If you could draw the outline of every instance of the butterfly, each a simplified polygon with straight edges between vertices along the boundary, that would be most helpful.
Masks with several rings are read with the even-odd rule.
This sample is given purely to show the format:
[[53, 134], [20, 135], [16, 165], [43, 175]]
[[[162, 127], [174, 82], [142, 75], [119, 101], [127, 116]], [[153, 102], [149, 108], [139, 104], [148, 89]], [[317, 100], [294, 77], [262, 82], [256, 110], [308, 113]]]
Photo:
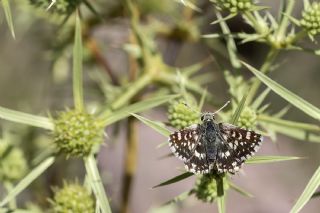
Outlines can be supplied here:
[[235, 174], [241, 167], [243, 163], [257, 152], [263, 140], [262, 135], [252, 131], [244, 129], [228, 123], [217, 123], [214, 116], [214, 115], [223, 108], [223, 107], [214, 113], [206, 112], [201, 115], [201, 123], [192, 125], [186, 128], [171, 134], [169, 138], [169, 145], [171, 150], [175, 156], [184, 161], [185, 167], [187, 171], [197, 174], [223, 173], [227, 173]]

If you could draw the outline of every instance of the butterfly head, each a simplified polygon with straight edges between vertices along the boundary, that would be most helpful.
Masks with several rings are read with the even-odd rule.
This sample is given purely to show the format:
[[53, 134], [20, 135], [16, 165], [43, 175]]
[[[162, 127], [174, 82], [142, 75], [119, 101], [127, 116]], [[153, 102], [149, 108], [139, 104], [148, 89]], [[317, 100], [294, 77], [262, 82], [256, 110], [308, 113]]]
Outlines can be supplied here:
[[201, 115], [201, 120], [203, 123], [207, 123], [212, 122], [215, 120], [214, 113], [206, 112]]

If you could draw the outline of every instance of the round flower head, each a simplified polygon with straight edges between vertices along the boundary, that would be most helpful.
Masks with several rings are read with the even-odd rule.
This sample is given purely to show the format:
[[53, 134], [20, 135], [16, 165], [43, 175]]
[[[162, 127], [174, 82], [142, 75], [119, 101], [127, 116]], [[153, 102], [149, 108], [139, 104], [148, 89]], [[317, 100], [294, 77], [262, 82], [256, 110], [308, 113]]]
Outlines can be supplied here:
[[77, 183], [64, 183], [64, 186], [61, 188], [54, 188], [54, 197], [52, 201], [50, 198], [49, 202], [51, 203], [51, 208], [52, 212], [57, 213], [66, 213], [70, 212], [77, 213], [94, 213], [95, 211], [94, 205], [94, 201], [91, 195], [87, 189]]
[[12, 182], [21, 179], [25, 174], [27, 170], [27, 165], [26, 160], [22, 151], [22, 150], [7, 143], [1, 141], [0, 144], [0, 180], [1, 182], [8, 181]]
[[69, 110], [71, 111], [60, 112], [57, 119], [53, 121], [55, 125], [54, 134], [54, 141], [57, 147], [60, 151], [68, 156], [80, 157], [84, 157], [90, 154], [94, 146], [103, 143], [103, 128], [99, 124], [96, 118], [95, 118], [90, 114], [76, 110]]
[[174, 101], [170, 103], [168, 111], [168, 117], [170, 125], [178, 129], [182, 129], [196, 123], [199, 123], [199, 118], [200, 114], [198, 113], [190, 107], [186, 105], [184, 101], [180, 100], [178, 101]]
[[309, 35], [314, 36], [320, 33], [320, 3], [318, 2], [313, 2], [312, 4], [306, 7], [302, 13], [302, 18], [300, 21], [301, 27], [305, 28], [304, 29]]
[[216, 0], [217, 6], [223, 9], [230, 11], [230, 13], [237, 13], [241, 11], [244, 11], [252, 9], [254, 5], [252, 0]]
[[[216, 179], [211, 175], [203, 175], [199, 177], [198, 177], [194, 188], [192, 191], [198, 199], [204, 202], [207, 202], [212, 203], [217, 197], [217, 188]], [[225, 180], [224, 182], [224, 190], [226, 190], [230, 187], [229, 186]]]
[[241, 114], [238, 120], [237, 125], [240, 127], [247, 129], [254, 129], [256, 124], [257, 116], [256, 112], [252, 109], [248, 107], [245, 107], [241, 113]]

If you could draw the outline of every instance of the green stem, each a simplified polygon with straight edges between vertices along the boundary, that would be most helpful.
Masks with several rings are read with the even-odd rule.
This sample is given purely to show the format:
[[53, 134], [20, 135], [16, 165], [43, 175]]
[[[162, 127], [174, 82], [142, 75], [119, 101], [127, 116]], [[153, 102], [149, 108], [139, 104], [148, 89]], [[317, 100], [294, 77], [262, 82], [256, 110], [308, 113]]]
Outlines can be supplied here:
[[[10, 192], [13, 188], [13, 187], [12, 183], [11, 183], [7, 181], [5, 181], [4, 184], [4, 186], [7, 192]], [[11, 201], [10, 199], [9, 205], [10, 209], [15, 209], [17, 207], [16, 202], [15, 196]]]
[[[244, 11], [244, 16], [252, 23], [254, 28], [258, 33], [262, 35], [266, 33], [267, 31], [266, 27], [267, 25], [266, 23], [262, 24], [258, 22], [256, 17], [251, 13], [253, 12], [247, 11], [245, 13]], [[259, 20], [264, 20], [261, 18], [259, 18]]]
[[[269, 71], [275, 59], [279, 53], [279, 50], [274, 48], [271, 48], [269, 52], [263, 65], [261, 66], [260, 71], [261, 72], [265, 74]], [[253, 83], [251, 88], [247, 97], [247, 102], [248, 104], [252, 103], [254, 97], [261, 84], [261, 81], [258, 79], [256, 77]]]
[[219, 175], [217, 175], [215, 179], [216, 179], [217, 191], [217, 196], [220, 197], [224, 196], [224, 188], [223, 181], [223, 177]]
[[286, 31], [288, 26], [290, 22], [289, 17], [293, 10], [295, 4], [295, 0], [288, 0], [287, 3], [286, 9], [284, 13], [287, 15], [283, 15], [283, 17], [281, 21], [280, 25], [277, 31], [275, 36], [276, 40], [276, 41], [281, 42], [285, 37]]
[[153, 78], [151, 74], [150, 73], [146, 73], [141, 76], [128, 87], [125, 92], [120, 95], [119, 98], [114, 101], [111, 105], [111, 106], [101, 113], [99, 117], [106, 117], [110, 115], [114, 110], [122, 107], [127, 103], [138, 93], [142, 90], [148, 85], [152, 82]]
[[136, 120], [133, 116], [128, 118], [127, 141], [127, 146], [125, 164], [125, 168], [123, 180], [122, 198], [121, 213], [127, 213], [129, 209], [129, 200], [131, 192], [133, 179], [136, 172], [137, 162], [137, 145], [138, 147], [137, 139], [137, 135]]
[[109, 203], [105, 190], [105, 189], [101, 180], [101, 179], [98, 168], [97, 167], [97, 163], [93, 155], [89, 155], [88, 157], [84, 159], [85, 166], [86, 170], [90, 183], [90, 185], [100, 206], [101, 210], [101, 212], [106, 213], [112, 213]]

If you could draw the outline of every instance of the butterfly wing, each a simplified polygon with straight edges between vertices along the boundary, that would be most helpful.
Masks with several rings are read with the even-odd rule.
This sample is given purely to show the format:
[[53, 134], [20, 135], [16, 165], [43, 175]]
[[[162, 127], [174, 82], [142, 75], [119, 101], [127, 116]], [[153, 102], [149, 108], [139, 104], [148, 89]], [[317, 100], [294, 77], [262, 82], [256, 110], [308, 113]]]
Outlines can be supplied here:
[[175, 156], [184, 161], [186, 170], [193, 173], [201, 174], [205, 173], [209, 173], [209, 166], [206, 159], [206, 151], [204, 146], [201, 140], [201, 134], [200, 125], [196, 124], [179, 131], [177, 131], [170, 135], [169, 140], [169, 145], [171, 150]]
[[239, 170], [244, 161], [248, 159], [255, 154], [258, 150], [262, 142], [263, 137], [259, 134], [249, 130], [243, 129], [233, 125], [224, 123], [219, 123], [220, 135], [223, 141], [219, 147], [219, 153], [217, 159], [217, 169], [219, 173], [226, 172], [234, 173]]
[[209, 164], [208, 160], [207, 162], [206, 150], [203, 144], [202, 142], [201, 144], [201, 139], [200, 137], [200, 141], [197, 146], [192, 157], [187, 161], [185, 163], [185, 167], [187, 171], [198, 174], [206, 174], [210, 173], [213, 167], [213, 164]]

